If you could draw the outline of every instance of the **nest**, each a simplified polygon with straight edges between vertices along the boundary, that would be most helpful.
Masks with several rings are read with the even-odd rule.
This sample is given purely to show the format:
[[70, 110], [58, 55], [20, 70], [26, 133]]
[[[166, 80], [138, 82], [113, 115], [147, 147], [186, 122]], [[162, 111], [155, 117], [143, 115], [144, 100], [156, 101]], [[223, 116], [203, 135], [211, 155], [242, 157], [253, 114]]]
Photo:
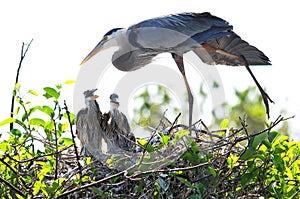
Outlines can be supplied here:
[[[264, 187], [257, 186], [254, 190], [248, 189], [236, 191], [237, 182], [240, 181], [243, 173], [238, 167], [231, 168], [228, 161], [228, 157], [234, 154], [242, 156], [248, 149], [250, 139], [255, 136], [270, 132], [272, 128], [285, 119], [279, 116], [272, 126], [258, 133], [250, 135], [247, 130], [247, 126], [243, 120], [241, 120], [241, 128], [229, 128], [218, 130], [209, 130], [201, 120], [195, 123], [193, 129], [181, 124], [170, 123], [167, 119], [162, 119], [150, 138], [143, 145], [139, 145], [142, 150], [138, 152], [121, 150], [114, 154], [104, 154], [98, 151], [91, 154], [92, 162], [82, 167], [80, 163], [86, 162], [87, 156], [80, 156], [78, 160], [75, 156], [67, 155], [74, 153], [71, 148], [61, 152], [61, 173], [60, 175], [68, 179], [65, 183], [66, 188], [58, 198], [95, 198], [99, 197], [112, 198], [186, 198], [197, 193], [202, 190], [201, 198], [239, 198], [258, 197], [265, 192]], [[89, 180], [83, 182], [79, 185], [74, 184], [71, 179], [74, 178], [75, 174], [79, 174], [82, 179], [88, 177]], [[169, 137], [168, 144], [160, 142], [156, 144], [152, 142], [158, 135], [161, 138], [165, 136]], [[239, 163], [240, 165], [244, 164], [242, 158]], [[205, 187], [199, 187], [205, 184]]]

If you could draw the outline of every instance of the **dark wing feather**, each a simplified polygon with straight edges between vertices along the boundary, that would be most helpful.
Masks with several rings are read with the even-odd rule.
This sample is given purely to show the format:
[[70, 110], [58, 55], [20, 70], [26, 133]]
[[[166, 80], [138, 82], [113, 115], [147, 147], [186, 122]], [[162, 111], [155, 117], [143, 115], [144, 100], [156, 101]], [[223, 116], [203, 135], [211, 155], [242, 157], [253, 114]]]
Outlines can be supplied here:
[[159, 54], [160, 52], [150, 49], [146, 49], [134, 48], [132, 50], [117, 54], [117, 53], [114, 54], [112, 60], [113, 65], [117, 68], [122, 71], [133, 71], [138, 69], [146, 65], [151, 63], [153, 58]]
[[[204, 63], [211, 64], [218, 64], [236, 66], [244, 65], [242, 58], [243, 57], [245, 58], [249, 65], [270, 65], [270, 61], [268, 57], [261, 51], [240, 38], [238, 35], [233, 32], [230, 36], [225, 36], [215, 39], [204, 42], [203, 46], [207, 45], [215, 50], [209, 50], [206, 48], [202, 48], [194, 49], [194, 51], [200, 58]], [[223, 54], [216, 50], [220, 50], [225, 53]], [[232, 54], [234, 56], [228, 56]], [[235, 58], [238, 57], [239, 59]]]
[[199, 43], [222, 36], [228, 35], [232, 29], [232, 27], [229, 23], [222, 19], [212, 15], [206, 12], [207, 13], [185, 13], [170, 15], [163, 17], [155, 18], [143, 21], [128, 28], [127, 34], [130, 42], [133, 46], [147, 48], [158, 49], [162, 50], [175, 47], [181, 43], [191, 38], [195, 40]]
[[83, 109], [82, 109], [77, 113], [76, 120], [76, 131], [78, 138], [80, 141], [82, 146], [88, 143], [88, 129], [86, 120], [87, 114], [87, 108]]

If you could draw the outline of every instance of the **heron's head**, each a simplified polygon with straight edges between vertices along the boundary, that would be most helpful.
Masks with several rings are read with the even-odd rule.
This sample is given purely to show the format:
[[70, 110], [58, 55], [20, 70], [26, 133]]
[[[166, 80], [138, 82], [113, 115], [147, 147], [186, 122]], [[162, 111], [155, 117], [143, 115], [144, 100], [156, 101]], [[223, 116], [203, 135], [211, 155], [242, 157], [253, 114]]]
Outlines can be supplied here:
[[118, 109], [119, 105], [119, 96], [116, 94], [114, 93], [110, 95], [110, 110], [113, 111], [117, 109]]
[[115, 42], [117, 37], [124, 34], [125, 30], [126, 29], [120, 28], [115, 28], [109, 31], [104, 35], [102, 39], [94, 48], [84, 59], [80, 64], [81, 65], [82, 65], [88, 61], [91, 58], [95, 55], [102, 50], [109, 48], [113, 46], [116, 46], [116, 42]]
[[116, 94], [114, 93], [110, 95], [110, 99], [112, 103], [120, 104], [119, 103], [119, 96]]
[[85, 91], [84, 90], [84, 94], [83, 92], [86, 101], [96, 100], [99, 96], [94, 94], [94, 92], [98, 89], [94, 89]]

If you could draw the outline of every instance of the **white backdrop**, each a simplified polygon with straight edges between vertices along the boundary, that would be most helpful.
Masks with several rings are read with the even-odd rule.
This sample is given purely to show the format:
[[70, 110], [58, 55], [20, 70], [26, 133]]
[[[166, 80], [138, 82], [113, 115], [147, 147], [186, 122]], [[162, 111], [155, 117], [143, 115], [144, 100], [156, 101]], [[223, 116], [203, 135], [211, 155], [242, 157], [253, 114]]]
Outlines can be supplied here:
[[[257, 0], [247, 1], [218, 1], [214, 0], [180, 1], [171, 0], [131, 1], [38, 1], [30, 0], [26, 1], [0, 1], [0, 19], [1, 23], [0, 38], [0, 63], [1, 67], [0, 80], [0, 121], [10, 116], [10, 108], [11, 92], [13, 88], [20, 55], [21, 46], [22, 42], [28, 42], [33, 38], [34, 40], [24, 61], [19, 79], [24, 93], [31, 88], [42, 94], [43, 86], [51, 86], [69, 79], [76, 79], [80, 69], [79, 64], [86, 55], [98, 42], [107, 31], [116, 27], [126, 27], [142, 20], [167, 14], [182, 12], [209, 12], [226, 20], [234, 27], [234, 31], [244, 39], [264, 52], [272, 60], [272, 66], [262, 66], [252, 67], [254, 74], [276, 104], [271, 106], [271, 115], [277, 118], [279, 109], [288, 109], [288, 116], [297, 115], [291, 122], [292, 132], [295, 136], [300, 130], [299, 122], [300, 112], [299, 102], [300, 98], [298, 87], [300, 83], [297, 60], [299, 56], [299, 22], [300, 16], [298, 3], [294, 1], [273, 1], [269, 0], [261, 1]], [[233, 96], [233, 87], [241, 90], [255, 84], [243, 66], [239, 68], [218, 66], [218, 70], [224, 85], [227, 100], [231, 100]], [[72, 104], [73, 98], [72, 94], [74, 85], [67, 85], [63, 97], [68, 100], [68, 104]], [[99, 102], [106, 106], [107, 96], [102, 96]], [[4, 132], [8, 130], [8, 126], [3, 126], [0, 131]], [[110, 89], [107, 84], [105, 88]]]

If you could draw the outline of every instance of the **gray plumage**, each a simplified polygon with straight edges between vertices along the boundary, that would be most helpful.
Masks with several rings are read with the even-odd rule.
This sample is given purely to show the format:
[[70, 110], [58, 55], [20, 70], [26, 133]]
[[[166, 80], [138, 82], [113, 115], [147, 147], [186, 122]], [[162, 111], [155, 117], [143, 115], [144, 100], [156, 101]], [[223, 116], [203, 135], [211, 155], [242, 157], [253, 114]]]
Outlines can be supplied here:
[[268, 101], [273, 102], [261, 87], [248, 66], [251, 65], [270, 65], [270, 61], [264, 53], [240, 38], [237, 34], [232, 31], [233, 27], [226, 21], [207, 12], [203, 13], [183, 13], [170, 15], [146, 20], [131, 26], [127, 29], [118, 28], [112, 30], [105, 34], [103, 38], [96, 46], [86, 57], [82, 62], [81, 65], [88, 61], [90, 58], [103, 49], [113, 46], [119, 47], [112, 56], [112, 62], [115, 67], [123, 71], [134, 71], [152, 62], [153, 58], [157, 55], [161, 53], [169, 52], [176, 63], [178, 68], [182, 74], [188, 94], [189, 108], [189, 125], [192, 125], [192, 119], [193, 97], [186, 77], [183, 60], [183, 54], [190, 51], [194, 51], [204, 63], [211, 64], [219, 64], [235, 66], [244, 65], [257, 85], [263, 97], [267, 114], [269, 114]]
[[91, 150], [91, 149], [94, 150], [99, 149], [97, 150], [102, 150], [102, 140], [101, 127], [100, 125], [102, 113], [100, 110], [99, 105], [96, 100], [98, 96], [93, 93], [98, 89], [91, 89], [93, 90], [88, 90], [84, 92], [84, 95], [86, 107], [78, 112], [76, 119], [76, 127], [77, 135], [83, 147], [86, 147]]
[[131, 132], [129, 123], [126, 116], [121, 112], [118, 110], [119, 104], [118, 95], [114, 93], [110, 96], [110, 112], [103, 115], [108, 115], [109, 119], [107, 129], [106, 133], [107, 132], [111, 138], [112, 136], [113, 138], [115, 143], [121, 148], [125, 150], [132, 150], [135, 139], [134, 135]]

